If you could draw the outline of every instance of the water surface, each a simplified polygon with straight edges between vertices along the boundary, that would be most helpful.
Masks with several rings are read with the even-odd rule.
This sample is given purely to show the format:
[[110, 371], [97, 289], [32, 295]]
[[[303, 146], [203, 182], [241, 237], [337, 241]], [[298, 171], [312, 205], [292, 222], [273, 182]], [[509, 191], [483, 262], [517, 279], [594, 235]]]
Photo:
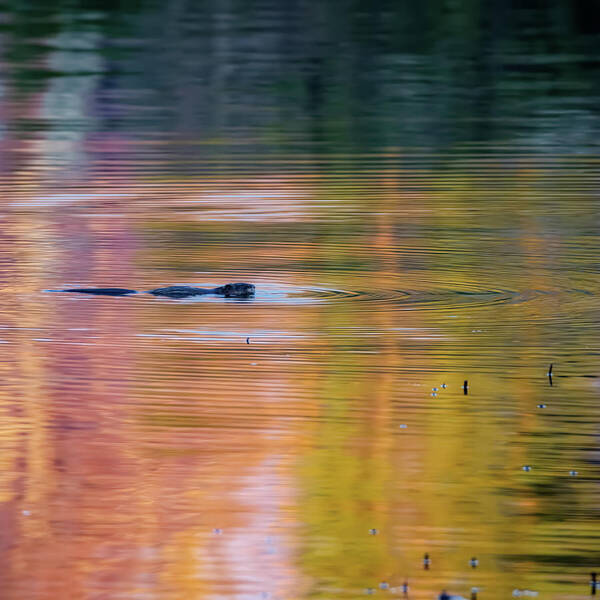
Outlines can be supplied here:
[[[589, 571], [600, 570], [598, 511], [599, 273], [597, 24], [582, 3], [556, 2], [541, 8], [445, 8], [427, 2], [406, 12], [390, 2], [372, 7], [302, 2], [128, 3], [113, 7], [49, 7], [42, 2], [3, 6], [0, 37], [1, 217], [0, 363], [4, 382], [0, 399], [0, 582], [6, 599], [105, 598], [355, 598], [367, 593], [399, 595], [406, 580], [413, 598], [433, 598], [442, 588], [467, 597], [476, 585], [481, 600], [506, 598], [515, 588], [562, 600], [588, 596]], [[256, 298], [244, 301], [205, 296], [178, 301], [142, 294], [119, 298], [48, 292], [67, 287], [119, 286], [143, 291], [167, 284], [214, 286], [233, 281], [253, 282]], [[433, 565], [423, 570], [425, 552]]]

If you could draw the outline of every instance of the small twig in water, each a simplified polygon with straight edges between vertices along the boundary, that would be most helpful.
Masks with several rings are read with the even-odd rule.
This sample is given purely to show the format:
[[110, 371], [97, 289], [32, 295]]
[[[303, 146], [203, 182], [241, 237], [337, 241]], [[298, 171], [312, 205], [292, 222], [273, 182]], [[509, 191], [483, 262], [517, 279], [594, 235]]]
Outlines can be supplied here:
[[247, 337], [246, 339], [246, 343], [249, 344], [250, 344], [250, 337]]

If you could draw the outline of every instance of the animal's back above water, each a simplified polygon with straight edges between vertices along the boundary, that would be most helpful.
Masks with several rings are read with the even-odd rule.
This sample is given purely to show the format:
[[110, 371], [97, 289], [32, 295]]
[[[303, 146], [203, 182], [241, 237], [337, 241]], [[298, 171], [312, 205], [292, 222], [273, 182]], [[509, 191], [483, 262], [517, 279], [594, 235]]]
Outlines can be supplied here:
[[[162, 288], [157, 288], [146, 292], [158, 296], [163, 296], [177, 299], [200, 295], [212, 294], [219, 295], [229, 298], [248, 298], [253, 296], [255, 292], [255, 287], [253, 284], [241, 283], [232, 283], [214, 288], [198, 288], [190, 286], [170, 286]], [[72, 288], [57, 291], [84, 293], [98, 295], [121, 296], [139, 293], [135, 290], [120, 288]]]
[[158, 296], [166, 296], [172, 298], [183, 298], [191, 296], [211, 294], [221, 295], [225, 297], [229, 297], [246, 298], [254, 295], [255, 287], [253, 284], [241, 283], [234, 283], [209, 289], [207, 288], [198, 288], [187, 286], [171, 286], [150, 290], [148, 293]]

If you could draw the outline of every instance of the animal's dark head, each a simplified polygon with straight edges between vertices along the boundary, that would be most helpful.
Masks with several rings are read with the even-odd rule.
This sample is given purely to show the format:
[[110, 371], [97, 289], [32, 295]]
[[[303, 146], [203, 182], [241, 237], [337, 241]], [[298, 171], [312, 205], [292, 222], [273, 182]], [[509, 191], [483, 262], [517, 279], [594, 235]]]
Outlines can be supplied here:
[[255, 295], [255, 287], [253, 284], [243, 283], [231, 283], [215, 288], [214, 292], [229, 298], [247, 298]]

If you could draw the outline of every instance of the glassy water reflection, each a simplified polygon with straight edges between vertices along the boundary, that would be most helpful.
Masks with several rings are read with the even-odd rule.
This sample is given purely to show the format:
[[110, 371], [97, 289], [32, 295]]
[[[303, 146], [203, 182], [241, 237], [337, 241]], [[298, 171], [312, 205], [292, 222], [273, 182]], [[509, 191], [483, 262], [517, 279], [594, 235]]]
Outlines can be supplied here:
[[[443, 589], [468, 597], [477, 586], [480, 600], [506, 598], [517, 588], [560, 600], [589, 595], [589, 571], [600, 570], [598, 549], [598, 255], [598, 31], [585, 3], [556, 2], [538, 9], [419, 6], [407, 11], [389, 3], [368, 7], [299, 1], [290, 3], [137, 3], [66, 9], [35, 2], [3, 7], [0, 33], [1, 221], [0, 363], [4, 382], [0, 403], [0, 580], [5, 598], [355, 598], [366, 593], [400, 595], [407, 580], [410, 598], [432, 598]], [[144, 291], [169, 283], [213, 287], [232, 280], [253, 282], [258, 291], [251, 301], [208, 296], [177, 301], [141, 294], [118, 298], [49, 292], [67, 287], [119, 286]]]

